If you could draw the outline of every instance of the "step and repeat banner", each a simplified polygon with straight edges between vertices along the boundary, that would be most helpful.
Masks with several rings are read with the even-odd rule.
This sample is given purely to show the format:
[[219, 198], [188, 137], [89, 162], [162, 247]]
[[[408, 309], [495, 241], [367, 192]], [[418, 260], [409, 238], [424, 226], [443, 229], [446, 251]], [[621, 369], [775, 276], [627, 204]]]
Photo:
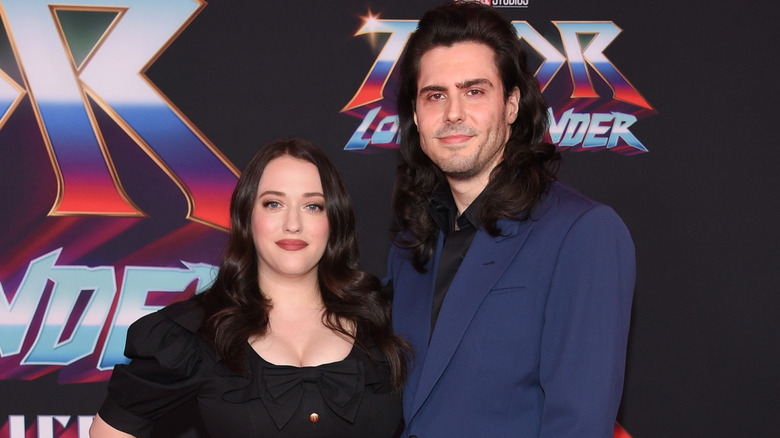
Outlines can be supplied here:
[[[420, 16], [439, 1], [343, 0], [294, 0], [267, 2], [244, 0], [116, 0], [86, 1], [0, 0], [0, 373], [0, 438], [84, 437], [103, 396], [114, 364], [127, 362], [122, 352], [128, 326], [139, 317], [207, 288], [225, 243], [230, 195], [244, 165], [259, 146], [277, 138], [302, 135], [325, 149], [344, 176], [357, 209], [363, 268], [383, 277], [389, 244], [390, 192], [398, 157], [397, 62]], [[724, 2], [639, 2], [528, 0], [492, 0], [492, 5], [513, 21], [547, 100], [551, 140], [564, 154], [560, 179], [615, 208], [627, 223], [637, 246], [638, 276], [624, 397], [615, 437], [769, 436], [780, 428], [773, 412], [780, 401], [778, 309], [778, 153], [768, 134], [777, 97], [778, 7], [768, 1], [741, 5]], [[158, 436], [202, 436], [173, 417]]]

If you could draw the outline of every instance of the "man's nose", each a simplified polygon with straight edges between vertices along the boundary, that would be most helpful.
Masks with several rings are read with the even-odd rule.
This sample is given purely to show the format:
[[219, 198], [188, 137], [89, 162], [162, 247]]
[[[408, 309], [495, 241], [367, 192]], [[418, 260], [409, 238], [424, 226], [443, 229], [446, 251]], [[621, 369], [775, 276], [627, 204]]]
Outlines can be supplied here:
[[446, 118], [447, 121], [451, 123], [457, 123], [463, 121], [464, 115], [464, 109], [463, 102], [457, 97], [453, 97], [448, 100]]

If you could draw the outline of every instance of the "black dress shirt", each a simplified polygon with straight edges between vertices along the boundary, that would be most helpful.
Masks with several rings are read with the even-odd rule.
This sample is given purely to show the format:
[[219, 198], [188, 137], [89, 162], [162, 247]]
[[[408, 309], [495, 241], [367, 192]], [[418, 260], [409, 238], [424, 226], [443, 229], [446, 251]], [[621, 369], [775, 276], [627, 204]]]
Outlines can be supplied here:
[[448, 186], [443, 186], [431, 199], [429, 207], [430, 214], [443, 233], [444, 237], [443, 249], [439, 262], [434, 292], [431, 319], [431, 337], [447, 291], [479, 228], [478, 213], [479, 195], [462, 214], [458, 215], [457, 207]]

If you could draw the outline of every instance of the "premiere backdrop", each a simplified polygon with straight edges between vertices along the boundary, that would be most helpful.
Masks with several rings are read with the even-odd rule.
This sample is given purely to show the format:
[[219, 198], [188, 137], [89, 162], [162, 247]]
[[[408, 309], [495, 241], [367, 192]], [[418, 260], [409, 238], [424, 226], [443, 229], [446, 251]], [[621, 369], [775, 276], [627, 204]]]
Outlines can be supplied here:
[[[324, 148], [343, 174], [357, 207], [363, 268], [382, 277], [389, 242], [390, 192], [397, 159], [396, 63], [421, 14], [439, 1], [349, 0], [330, 1], [170, 0], [72, 1], [0, 0], [0, 377], [0, 437], [83, 437], [101, 402], [113, 365], [126, 360], [122, 354], [127, 326], [141, 316], [207, 287], [225, 242], [229, 197], [242, 168], [258, 147], [277, 137], [303, 136]], [[638, 274], [624, 397], [618, 421], [631, 437], [719, 437], [772, 436], [780, 430], [776, 410], [780, 402], [778, 232], [778, 150], [770, 136], [778, 98], [778, 7], [775, 2], [654, 1], [495, 0], [491, 3], [516, 24], [550, 107], [551, 137], [565, 157], [559, 178], [616, 209], [630, 228], [637, 247]], [[198, 431], [171, 419], [159, 436], [201, 436]]]

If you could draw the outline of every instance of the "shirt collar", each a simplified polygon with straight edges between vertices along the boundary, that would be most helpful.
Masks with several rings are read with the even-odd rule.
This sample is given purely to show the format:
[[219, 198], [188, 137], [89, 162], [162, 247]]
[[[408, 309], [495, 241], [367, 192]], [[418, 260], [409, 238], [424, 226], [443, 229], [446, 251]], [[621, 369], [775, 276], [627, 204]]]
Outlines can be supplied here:
[[442, 184], [434, 193], [430, 200], [429, 207], [429, 211], [434, 221], [439, 227], [443, 231], [447, 234], [454, 230], [456, 219], [461, 230], [469, 225], [479, 229], [479, 220], [478, 216], [479, 206], [482, 196], [481, 192], [463, 213], [459, 217], [455, 202], [448, 184]]

